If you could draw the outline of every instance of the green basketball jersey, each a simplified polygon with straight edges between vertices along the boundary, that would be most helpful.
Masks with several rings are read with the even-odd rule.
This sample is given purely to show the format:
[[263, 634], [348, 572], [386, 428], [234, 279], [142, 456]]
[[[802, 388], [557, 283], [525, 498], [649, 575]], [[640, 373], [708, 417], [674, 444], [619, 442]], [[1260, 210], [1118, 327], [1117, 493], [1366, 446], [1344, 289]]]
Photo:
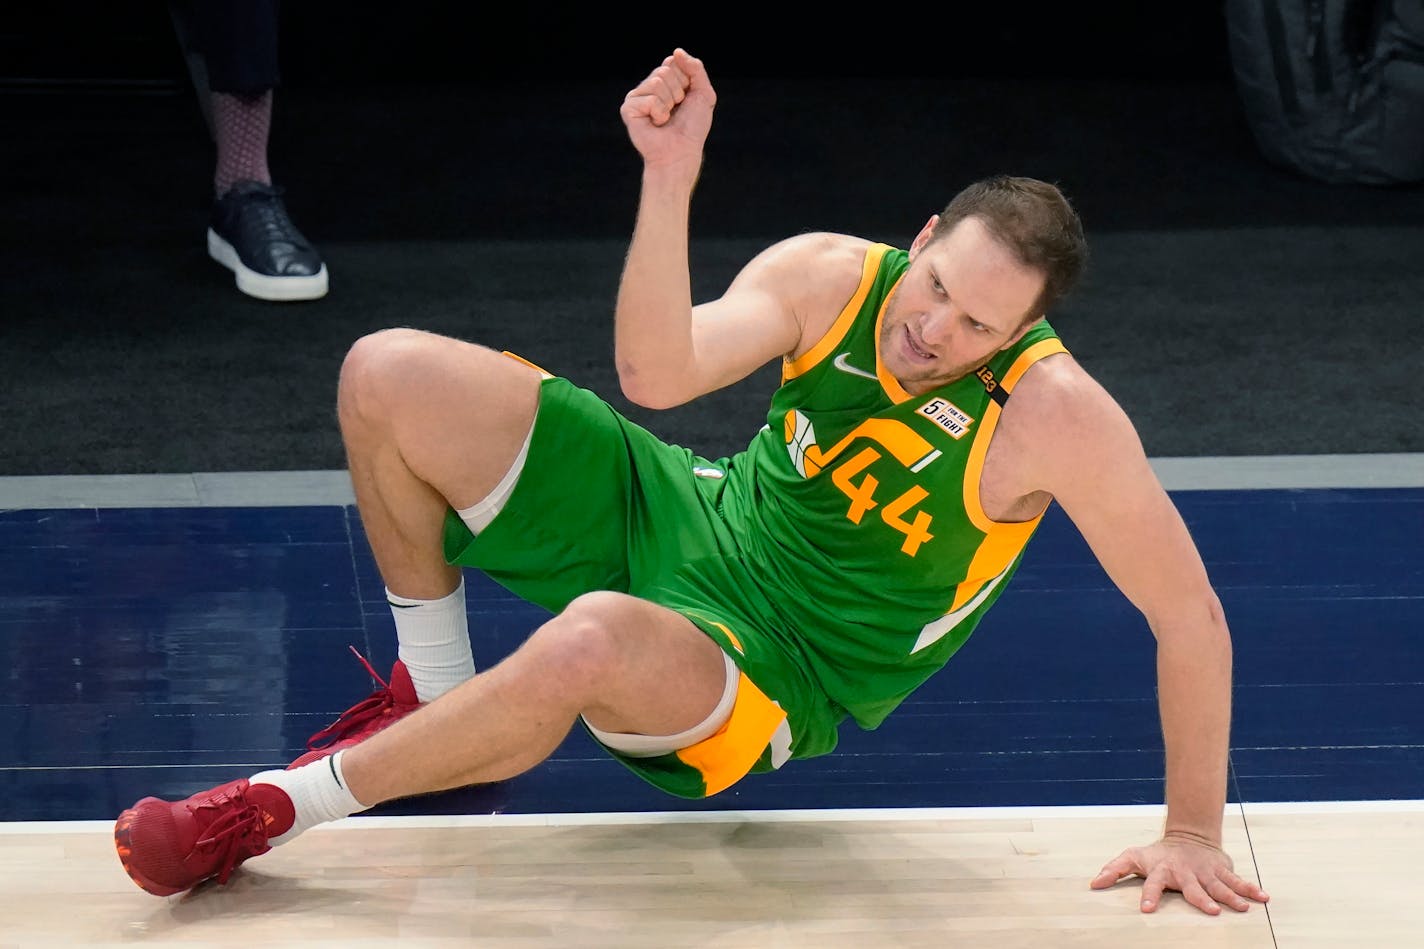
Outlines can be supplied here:
[[1022, 523], [995, 523], [982, 510], [978, 488], [983, 462], [1003, 404], [1018, 378], [1039, 358], [1065, 350], [1051, 326], [1040, 320], [1020, 341], [969, 376], [916, 397], [906, 393], [879, 361], [878, 330], [885, 304], [909, 263], [908, 252], [877, 243], [868, 250], [859, 288], [826, 335], [800, 358], [786, 361], [764, 428], [732, 462], [721, 509], [750, 565], [778, 595], [781, 644], [862, 727], [873, 728], [959, 649], [1011, 578], [1041, 517]]

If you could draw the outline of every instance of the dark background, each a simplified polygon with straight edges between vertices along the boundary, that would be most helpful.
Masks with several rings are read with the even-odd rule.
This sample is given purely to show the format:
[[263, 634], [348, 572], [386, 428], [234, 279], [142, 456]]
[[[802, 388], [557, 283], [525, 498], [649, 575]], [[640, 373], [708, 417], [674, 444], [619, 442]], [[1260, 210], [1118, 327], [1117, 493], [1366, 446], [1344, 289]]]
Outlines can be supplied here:
[[[353, 3], [330, 0], [286, 0], [281, 8], [281, 64], [287, 82], [304, 86], [369, 82], [482, 82], [501, 79], [612, 80], [621, 87], [642, 77], [648, 64], [678, 44], [709, 61], [723, 78], [861, 77], [1226, 79], [1230, 73], [1223, 8], [1212, 0], [1173, 4], [1167, 11], [1133, 2], [1103, 2], [1084, 8], [1062, 3], [947, 3], [920, 8], [729, 2], [644, 9], [604, 4]], [[173, 81], [183, 68], [164, 2], [114, 4], [63, 1], [8, 9], [0, 33], [6, 76], [69, 81]]]
[[8, 10], [0, 23], [0, 307], [0, 406], [9, 430], [0, 475], [342, 468], [344, 464], [332, 411], [339, 360], [357, 336], [390, 325], [413, 325], [513, 350], [600, 393], [660, 434], [712, 456], [737, 450], [760, 424], [776, 367], [691, 406], [653, 414], [622, 401], [611, 368], [611, 307], [637, 195], [639, 164], [617, 116], [621, 95], [677, 44], [704, 58], [720, 98], [693, 214], [694, 293], [699, 300], [718, 293], [745, 259], [772, 240], [806, 229], [841, 230], [903, 243], [965, 183], [1001, 171], [1056, 181], [1082, 213], [1094, 254], [1085, 283], [1052, 316], [1071, 351], [1125, 404], [1153, 456], [1424, 451], [1416, 381], [1424, 366], [1417, 310], [1424, 288], [1424, 188], [1321, 184], [1264, 161], [1240, 108], [1220, 4], [1022, 4], [809, 8], [729, 3], [685, 9], [424, 3], [361, 5], [306, 1], [283, 6], [281, 62], [269, 159], [296, 222], [324, 253], [332, 276], [329, 297], [306, 304], [269, 304], [243, 297], [203, 248], [214, 152], [165, 4], [57, 4]]

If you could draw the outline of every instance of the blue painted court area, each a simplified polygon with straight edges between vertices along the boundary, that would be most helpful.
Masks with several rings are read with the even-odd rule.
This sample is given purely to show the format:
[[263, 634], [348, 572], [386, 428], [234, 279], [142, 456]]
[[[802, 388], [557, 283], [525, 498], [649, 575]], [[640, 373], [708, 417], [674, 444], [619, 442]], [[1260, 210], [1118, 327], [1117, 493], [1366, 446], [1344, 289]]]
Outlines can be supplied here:
[[[109, 819], [144, 794], [171, 798], [292, 760], [312, 733], [372, 688], [347, 644], [367, 652], [383, 674], [396, 656], [389, 609], [353, 506], [27, 509], [0, 513], [0, 628], [9, 681], [0, 711], [0, 821]], [[576, 730], [545, 765], [509, 782], [385, 805], [370, 813], [503, 813], [1160, 803], [1162, 750], [1154, 694], [1153, 641], [1142, 619], [1113, 586], [1057, 507], [1048, 514], [1014, 583], [957, 657], [873, 734], [846, 723], [838, 752], [745, 780], [708, 802], [683, 802], [645, 786]], [[1225, 606], [1237, 649], [1232, 798], [1251, 802], [1418, 798], [1424, 776], [1424, 488], [1174, 491]], [[514, 649], [547, 615], [471, 571], [467, 591], [476, 661], [486, 668]]]

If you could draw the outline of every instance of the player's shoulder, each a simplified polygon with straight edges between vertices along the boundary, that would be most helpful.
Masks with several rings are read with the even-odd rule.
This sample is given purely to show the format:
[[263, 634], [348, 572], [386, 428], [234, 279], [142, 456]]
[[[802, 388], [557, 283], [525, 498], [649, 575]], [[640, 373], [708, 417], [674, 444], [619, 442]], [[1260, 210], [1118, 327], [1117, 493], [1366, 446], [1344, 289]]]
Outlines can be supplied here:
[[1015, 397], [1021, 396], [1026, 400], [1056, 401], [1066, 398], [1073, 400], [1092, 398], [1100, 391], [1105, 391], [1070, 352], [1052, 352], [1039, 359], [1026, 371], [1013, 391]]
[[1132, 470], [1141, 456], [1141, 444], [1131, 420], [1106, 388], [1069, 353], [1056, 353], [1038, 360], [1019, 379], [1004, 407], [994, 441], [1012, 474], [1009, 488], [1024, 494], [1040, 490], [1056, 497], [1075, 490], [1087, 479], [1097, 478], [1105, 467]]
[[1125, 434], [1132, 434], [1132, 424], [1120, 404], [1102, 383], [1093, 376], [1068, 352], [1045, 356], [1027, 370], [1014, 388], [1003, 419], [1043, 443], [1087, 448], [1102, 440], [1113, 440]]
[[815, 300], [831, 301], [837, 306], [854, 291], [860, 281], [866, 255], [876, 243], [858, 236], [826, 231], [810, 231], [787, 237], [768, 247], [757, 256], [752, 272], [762, 275], [797, 298], [809, 303]]
[[804, 267], [810, 266], [821, 272], [848, 269], [852, 269], [858, 272], [867, 253], [875, 242], [854, 235], [825, 231], [808, 231], [787, 237], [768, 247], [760, 256], [774, 262]]

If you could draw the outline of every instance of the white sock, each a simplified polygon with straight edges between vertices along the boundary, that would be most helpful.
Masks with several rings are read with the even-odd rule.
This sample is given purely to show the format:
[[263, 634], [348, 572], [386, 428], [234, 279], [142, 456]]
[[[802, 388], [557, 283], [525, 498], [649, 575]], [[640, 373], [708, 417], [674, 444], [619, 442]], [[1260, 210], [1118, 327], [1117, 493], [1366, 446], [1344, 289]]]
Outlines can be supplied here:
[[339, 819], [370, 808], [351, 795], [341, 769], [342, 750], [326, 758], [289, 770], [274, 770], [258, 773], [248, 780], [253, 784], [263, 783], [276, 786], [286, 792], [294, 805], [295, 819], [293, 826], [284, 833], [268, 839], [271, 845], [279, 845], [289, 841], [317, 824]]
[[409, 673], [418, 698], [425, 704], [475, 676], [476, 671], [471, 649], [463, 577], [456, 589], [445, 597], [435, 600], [420, 600], [399, 596], [387, 588], [386, 595], [392, 610], [398, 642], [398, 657]]

